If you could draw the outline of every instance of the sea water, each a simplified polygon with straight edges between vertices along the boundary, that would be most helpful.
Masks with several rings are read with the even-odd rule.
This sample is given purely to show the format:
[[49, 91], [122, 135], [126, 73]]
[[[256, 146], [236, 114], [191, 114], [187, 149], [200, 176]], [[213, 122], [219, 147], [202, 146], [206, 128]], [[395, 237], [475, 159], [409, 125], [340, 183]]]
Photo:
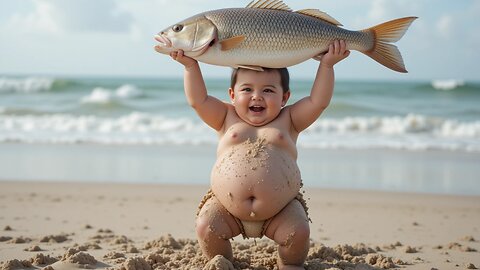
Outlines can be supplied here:
[[[183, 82], [177, 79], [44, 78], [29, 77], [24, 78], [0, 77], [0, 142], [41, 143], [150, 144], [215, 144], [217, 140], [216, 134], [200, 120], [186, 102], [183, 91]], [[315, 123], [303, 133], [298, 142], [299, 147], [314, 148], [388, 148], [412, 150], [422, 150], [435, 149], [457, 151], [480, 152], [480, 84], [451, 81], [415, 82], [360, 82], [338, 81], [331, 105]], [[224, 101], [228, 101], [228, 80], [206, 80], [209, 93]], [[289, 105], [310, 93], [311, 81], [292, 81], [292, 96]]]
[[[9, 160], [5, 149], [11, 152], [15, 149], [33, 149], [39, 146], [60, 149], [69, 146], [96, 148], [109, 147], [128, 149], [140, 149], [170, 147], [176, 146], [180, 149], [195, 147], [214, 149], [217, 142], [217, 134], [203, 123], [188, 105], [184, 95], [182, 78], [89, 78], [0, 76], [0, 149], [4, 149], [3, 160], [0, 153], [0, 180], [49, 178], [41, 175], [29, 177], [17, 170], [18, 175], [11, 172], [15, 164], [5, 164]], [[320, 154], [326, 151], [400, 151], [396, 153], [430, 153], [437, 151], [454, 155], [467, 155], [476, 158], [480, 157], [480, 83], [455, 80], [402, 82], [386, 81], [341, 81], [336, 81], [334, 94], [331, 104], [318, 120], [300, 135], [297, 144], [300, 150]], [[229, 79], [207, 79], [206, 84], [210, 95], [229, 102], [228, 91]], [[291, 83], [291, 96], [288, 105], [310, 94], [312, 81], [294, 79]], [[25, 155], [17, 156], [17, 163], [25, 159]], [[67, 155], [57, 153], [58, 161]], [[143, 179], [140, 172], [138, 176], [134, 179]], [[196, 182], [188, 178], [183, 182]], [[343, 186], [350, 186], [347, 179]], [[110, 156], [113, 160], [118, 153]], [[53, 149], [49, 155], [55, 155]], [[62, 175], [67, 178], [74, 176]]]

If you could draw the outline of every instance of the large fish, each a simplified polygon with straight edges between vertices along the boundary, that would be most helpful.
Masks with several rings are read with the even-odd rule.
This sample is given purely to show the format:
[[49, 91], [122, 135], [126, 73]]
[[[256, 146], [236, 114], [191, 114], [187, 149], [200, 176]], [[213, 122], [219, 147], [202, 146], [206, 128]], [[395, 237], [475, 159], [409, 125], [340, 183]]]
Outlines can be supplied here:
[[165, 54], [181, 49], [188, 56], [205, 63], [236, 68], [241, 67], [260, 71], [263, 67], [276, 68], [292, 66], [311, 58], [320, 60], [322, 55], [326, 53], [331, 42], [337, 39], [344, 39], [348, 50], [357, 50], [367, 55], [386, 67], [399, 72], [406, 72], [402, 57], [398, 49], [392, 43], [398, 41], [404, 34], [410, 25], [417, 17], [407, 17], [394, 20], [360, 31], [352, 31], [341, 28], [341, 24], [325, 13], [315, 9], [308, 9], [293, 11], [280, 0], [254, 0], [245, 8], [231, 8], [208, 11], [191, 17], [169, 27], [154, 37], [160, 43], [154, 47], [157, 52]]

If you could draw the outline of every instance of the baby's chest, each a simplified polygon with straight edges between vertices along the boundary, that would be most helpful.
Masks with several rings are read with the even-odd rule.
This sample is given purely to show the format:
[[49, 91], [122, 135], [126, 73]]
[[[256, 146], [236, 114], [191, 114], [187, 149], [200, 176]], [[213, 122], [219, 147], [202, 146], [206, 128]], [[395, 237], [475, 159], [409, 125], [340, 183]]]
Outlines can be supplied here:
[[231, 125], [225, 133], [222, 139], [226, 145], [234, 145], [242, 143], [248, 140], [254, 142], [258, 140], [261, 140], [270, 145], [285, 146], [291, 145], [292, 141], [288, 132], [287, 131], [275, 126], [265, 127], [257, 128], [259, 127], [253, 127], [246, 125], [238, 124], [240, 125]]

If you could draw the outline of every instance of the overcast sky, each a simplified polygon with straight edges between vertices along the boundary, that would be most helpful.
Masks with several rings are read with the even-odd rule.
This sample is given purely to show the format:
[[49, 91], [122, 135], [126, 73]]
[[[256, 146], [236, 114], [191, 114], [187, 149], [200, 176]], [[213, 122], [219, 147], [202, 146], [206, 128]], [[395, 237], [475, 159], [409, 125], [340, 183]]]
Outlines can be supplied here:
[[[97, 76], [152, 76], [157, 77], [182, 76], [181, 66], [153, 50], [155, 43], [153, 36], [162, 29], [192, 15], [208, 10], [230, 7], [244, 7], [250, 1], [232, 0], [146, 0], [142, 1], [124, 0], [20, 0], [0, 0], [0, 75]], [[419, 16], [398, 44], [409, 74], [400, 74], [385, 68], [358, 52], [352, 53], [350, 57], [336, 67], [337, 78], [348, 79], [406, 80], [459, 79], [479, 81], [480, 43], [480, 1], [472, 0], [453, 1], [449, 0], [404, 0], [400, 1], [378, 0], [290, 0], [284, 0], [292, 9], [316, 8], [326, 12], [343, 24], [345, 28], [352, 30], [367, 28], [385, 21], [406, 16]], [[318, 62], [310, 60], [290, 69], [293, 78], [311, 78], [315, 73]], [[204, 64], [202, 68], [206, 77], [227, 77], [230, 70], [224, 67], [216, 67]]]

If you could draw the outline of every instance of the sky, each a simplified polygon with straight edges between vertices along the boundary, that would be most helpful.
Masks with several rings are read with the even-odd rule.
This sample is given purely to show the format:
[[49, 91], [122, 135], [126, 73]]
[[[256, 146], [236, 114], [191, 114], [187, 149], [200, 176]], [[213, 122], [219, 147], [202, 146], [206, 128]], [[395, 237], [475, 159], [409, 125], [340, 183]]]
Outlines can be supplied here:
[[[236, 0], [146, 0], [141, 1], [123, 0], [24, 0], [18, 1], [0, 0], [0, 76], [109, 76], [132, 77], [181, 77], [183, 68], [179, 64], [153, 50], [156, 41], [152, 37], [161, 30], [183, 19], [204, 11], [223, 8], [246, 6], [250, 1]], [[336, 77], [343, 79], [366, 80], [423, 80], [452, 79], [480, 81], [479, 62], [480, 36], [477, 31], [480, 27], [480, 1], [472, 0], [453, 1], [449, 0], [404, 0], [400, 1], [378, 0], [284, 0], [293, 10], [313, 8], [322, 10], [341, 22], [347, 30], [360, 30], [396, 18], [410, 16], [420, 17], [411, 26], [403, 38], [396, 44], [402, 53], [408, 74], [397, 73], [382, 66], [359, 52], [355, 52], [336, 66]], [[313, 59], [290, 68], [292, 78], [313, 78], [319, 63]], [[230, 68], [201, 64], [204, 77], [229, 77]]]

